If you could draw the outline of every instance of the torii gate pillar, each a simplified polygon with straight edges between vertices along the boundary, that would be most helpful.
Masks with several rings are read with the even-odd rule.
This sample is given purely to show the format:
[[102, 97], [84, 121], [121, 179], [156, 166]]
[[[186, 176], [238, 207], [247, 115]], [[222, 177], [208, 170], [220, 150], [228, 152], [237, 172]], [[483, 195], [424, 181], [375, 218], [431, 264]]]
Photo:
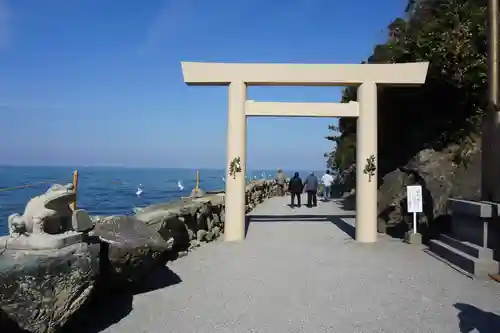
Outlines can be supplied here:
[[[246, 184], [245, 180], [246, 168], [246, 116], [245, 112], [246, 94], [247, 88], [245, 82], [231, 82], [229, 85], [227, 136], [227, 153], [225, 199], [225, 216], [224, 233], [226, 241], [235, 241], [244, 239], [246, 226], [245, 215], [245, 190]], [[238, 172], [233, 175], [229, 175], [229, 166], [234, 157], [240, 157], [241, 172]]]
[[[357, 117], [356, 188], [356, 241], [363, 243], [373, 243], [377, 241], [377, 123], [377, 85], [415, 85], [424, 84], [429, 63], [379, 64], [345, 64], [341, 65], [299, 64], [252, 64], [202, 63], [182, 62], [184, 82], [193, 85], [218, 85], [229, 86], [226, 182], [225, 207], [226, 211], [224, 232], [226, 241], [239, 241], [245, 239], [245, 188], [246, 158], [246, 116], [289, 116], [326, 117]], [[312, 86], [336, 86], [353, 85], [358, 86], [358, 103], [293, 103], [255, 102], [246, 100], [247, 85]], [[230, 164], [239, 157], [241, 171], [230, 175]]]
[[377, 138], [378, 134], [377, 113], [377, 87], [375, 83], [371, 82], [365, 82], [359, 86], [358, 91], [359, 115], [357, 119], [356, 146], [356, 220], [355, 237], [357, 241], [364, 243], [369, 243], [376, 242], [377, 238], [377, 220], [378, 216], [377, 207], [377, 194], [378, 186], [376, 165], [374, 170], [369, 175], [365, 174], [365, 167], [372, 156], [376, 164], [377, 158], [378, 142]]

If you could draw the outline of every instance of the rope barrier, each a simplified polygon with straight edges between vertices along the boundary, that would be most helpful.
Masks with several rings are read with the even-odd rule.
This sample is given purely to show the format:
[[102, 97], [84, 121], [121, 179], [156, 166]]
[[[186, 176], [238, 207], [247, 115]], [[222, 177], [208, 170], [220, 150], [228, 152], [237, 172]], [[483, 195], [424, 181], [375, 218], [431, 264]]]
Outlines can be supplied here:
[[0, 189], [0, 192], [4, 192], [11, 191], [19, 189], [29, 188], [42, 185], [45, 184], [50, 184], [54, 182], [52, 181], [42, 181], [44, 182], [39, 182], [27, 184], [19, 186], [14, 187], [4, 188]]
[[[0, 192], [4, 192], [16, 190], [21, 189], [29, 188], [46, 184], [55, 184], [57, 180], [53, 180], [49, 181], [44, 181], [32, 183], [29, 183], [24, 185], [12, 187], [4, 188], [0, 188]], [[78, 173], [78, 169], [73, 172], [73, 177], [72, 181], [75, 191], [77, 191], [79, 177]], [[61, 184], [66, 183], [68, 182], [61, 182]]]
[[[53, 181], [44, 181], [32, 183], [27, 184], [19, 186], [4, 188], [0, 188], [0, 193], [2, 192], [6, 192], [21, 189], [30, 188], [46, 184], [53, 184], [57, 182], [56, 180], [51, 180]], [[77, 191], [79, 179], [78, 171], [76, 169], [73, 174], [73, 183], [75, 187], [76, 192]], [[196, 183], [195, 188], [196, 192], [198, 192], [200, 188], [200, 172], [201, 171], [197, 170], [196, 175]], [[115, 185], [120, 185], [122, 184], [121, 180], [117, 179], [114, 180], [109, 183]], [[61, 183], [65, 183], [67, 182], [63, 182]]]

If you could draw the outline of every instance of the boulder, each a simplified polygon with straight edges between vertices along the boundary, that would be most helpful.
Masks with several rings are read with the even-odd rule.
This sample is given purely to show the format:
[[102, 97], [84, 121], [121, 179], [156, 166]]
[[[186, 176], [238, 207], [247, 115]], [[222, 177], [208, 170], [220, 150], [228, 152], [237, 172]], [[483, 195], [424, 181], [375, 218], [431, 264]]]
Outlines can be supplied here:
[[200, 240], [210, 241], [214, 239], [211, 232], [214, 227], [218, 227], [218, 234], [223, 227], [223, 221], [224, 201], [224, 195], [216, 194], [214, 195], [208, 195], [202, 198], [195, 198], [168, 205], [154, 205], [141, 210], [136, 213], [134, 217], [148, 225], [153, 230], [161, 235], [165, 239], [173, 238], [175, 240], [173, 249], [177, 252], [181, 251], [185, 251], [192, 247], [192, 241], [196, 239]]
[[[88, 299], [95, 284], [99, 271], [99, 261], [100, 243], [78, 243], [60, 249], [37, 251], [18, 251], [6, 250], [0, 257], [0, 327], [7, 322], [14, 323], [22, 329], [37, 333], [50, 333], [56, 331], [65, 324], [68, 320]], [[14, 331], [10, 327], [5, 332]]]
[[133, 217], [125, 216], [108, 216], [97, 221], [92, 234], [99, 237], [104, 244], [105, 248], [103, 249], [101, 259], [103, 263], [101, 266], [102, 281], [104, 285], [114, 288], [126, 287], [132, 284], [139, 282], [153, 270], [164, 263], [162, 255], [172, 249], [173, 239], [165, 240], [156, 232], [139, 220]]
[[423, 194], [423, 212], [419, 219], [420, 231], [426, 239], [448, 229], [447, 199], [452, 197], [478, 200], [480, 192], [480, 148], [474, 145], [474, 149], [470, 150], [466, 163], [457, 163], [453, 159], [453, 152], [449, 150], [438, 151], [427, 149], [421, 151], [404, 166], [393, 171], [384, 176], [379, 189], [378, 201], [379, 231], [384, 232], [384, 226], [387, 226], [389, 233], [393, 232], [400, 237], [412, 223], [412, 216], [407, 213], [406, 186], [416, 184], [421, 185]]
[[164, 239], [174, 239], [173, 245], [173, 249], [175, 252], [182, 251], [186, 251], [189, 247], [190, 240], [196, 236], [190, 234], [186, 225], [184, 217], [180, 215], [180, 208], [173, 208], [169, 210], [159, 207], [155, 210], [150, 210], [148, 206], [148, 210], [139, 212], [133, 217], [144, 223], [154, 232], [159, 234]]

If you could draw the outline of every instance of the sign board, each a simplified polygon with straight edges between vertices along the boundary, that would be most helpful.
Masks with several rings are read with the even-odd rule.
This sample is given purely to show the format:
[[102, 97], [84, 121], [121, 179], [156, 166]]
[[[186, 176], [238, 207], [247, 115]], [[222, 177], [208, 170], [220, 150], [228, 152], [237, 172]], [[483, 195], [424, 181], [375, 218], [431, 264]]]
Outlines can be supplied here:
[[422, 186], [418, 185], [410, 185], [412, 186], [407, 186], [407, 209], [409, 213], [419, 213], [423, 212], [423, 203], [422, 190]]

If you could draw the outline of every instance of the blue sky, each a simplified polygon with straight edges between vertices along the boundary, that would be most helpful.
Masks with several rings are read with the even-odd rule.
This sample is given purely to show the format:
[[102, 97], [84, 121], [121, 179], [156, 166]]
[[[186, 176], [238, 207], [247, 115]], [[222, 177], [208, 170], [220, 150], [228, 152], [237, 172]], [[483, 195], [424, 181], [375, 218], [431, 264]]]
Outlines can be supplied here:
[[[374, 45], [385, 40], [385, 29], [392, 19], [402, 14], [407, 0], [386, 0], [377, 2], [365, 0], [337, 1], [331, 0], [66, 0], [0, 0], [0, 164], [57, 165], [103, 165], [173, 167], [203, 167], [224, 168], [225, 162], [227, 107], [227, 87], [188, 87], [183, 82], [180, 61], [332, 63], [358, 63], [370, 55]], [[324, 139], [328, 132], [327, 125], [337, 121], [330, 119], [299, 118], [249, 118], [247, 160], [249, 168], [283, 168], [320, 169], [324, 166], [323, 153], [331, 149], [331, 143]], [[248, 93], [248, 99], [266, 101], [339, 101], [339, 88], [298, 87], [250, 87]]]

